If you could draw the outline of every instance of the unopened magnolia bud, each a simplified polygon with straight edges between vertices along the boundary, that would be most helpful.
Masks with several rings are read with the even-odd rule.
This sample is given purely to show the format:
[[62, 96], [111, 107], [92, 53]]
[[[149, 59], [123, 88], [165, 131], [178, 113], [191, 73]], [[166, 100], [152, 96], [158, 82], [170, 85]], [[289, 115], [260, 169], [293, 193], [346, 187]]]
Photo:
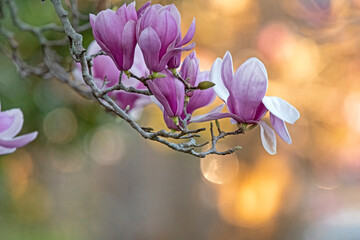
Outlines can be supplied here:
[[215, 83], [208, 81], [202, 81], [204, 82], [200, 82], [197, 87], [197, 89], [204, 90], [208, 89], [216, 85], [215, 84]]
[[153, 72], [153, 74], [151, 76], [152, 79], [160, 78], [164, 78], [167, 76], [158, 72]]

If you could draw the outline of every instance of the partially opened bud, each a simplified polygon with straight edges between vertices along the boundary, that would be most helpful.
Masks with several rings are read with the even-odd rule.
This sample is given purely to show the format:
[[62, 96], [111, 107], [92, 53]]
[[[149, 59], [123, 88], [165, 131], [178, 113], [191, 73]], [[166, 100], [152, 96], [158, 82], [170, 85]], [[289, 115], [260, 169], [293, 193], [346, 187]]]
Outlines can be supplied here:
[[[185, 58], [182, 64], [180, 71], [180, 74], [184, 80], [185, 78], [190, 85], [191, 83], [191, 86], [195, 86], [196, 79], [198, 75], [199, 71], [199, 60], [196, 56], [196, 55], [195, 51], [193, 51]], [[192, 96], [193, 92], [189, 92], [188, 94], [187, 92], [187, 96]]]
[[[137, 39], [144, 56], [147, 67], [152, 71], [159, 72], [165, 69], [168, 64], [169, 60], [176, 56], [180, 56], [182, 51], [186, 51], [193, 48], [195, 44], [191, 44], [186, 47], [182, 48], [182, 46], [188, 43], [193, 37], [195, 30], [195, 22], [193, 22], [186, 36], [181, 40], [181, 30], [180, 26], [181, 22], [181, 16], [177, 9], [173, 4], [164, 6], [157, 4], [149, 7], [142, 13], [137, 24]], [[180, 65], [180, 61], [176, 64], [169, 64], [169, 68], [175, 68]]]

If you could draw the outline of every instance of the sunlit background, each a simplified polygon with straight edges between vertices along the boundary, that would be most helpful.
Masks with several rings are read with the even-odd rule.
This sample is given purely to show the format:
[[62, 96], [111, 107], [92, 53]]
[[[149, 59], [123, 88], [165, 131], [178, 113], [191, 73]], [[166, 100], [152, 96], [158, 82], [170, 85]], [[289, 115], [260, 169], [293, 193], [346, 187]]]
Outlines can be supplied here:
[[[231, 137], [221, 142], [220, 149], [241, 145], [244, 149], [227, 157], [211, 156], [200, 160], [191, 156], [174, 152], [159, 144], [144, 140], [124, 122], [101, 109], [97, 104], [83, 99], [66, 86], [55, 81], [33, 78], [21, 79], [11, 61], [5, 55], [0, 55], [0, 97], [2, 109], [22, 108], [25, 118], [23, 133], [38, 130], [39, 135], [36, 141], [10, 155], [0, 157], [0, 240], [29, 240], [168, 239], [253, 240], [280, 239], [305, 240], [360, 239], [360, 0], [199, 0], [167, 1], [152, 1], [164, 4], [175, 3], [181, 13], [184, 33], [195, 16], [197, 27], [195, 38], [197, 54], [202, 70], [209, 70], [213, 61], [228, 50], [233, 54], [235, 69], [248, 58], [255, 56], [264, 62], [269, 74], [268, 96], [279, 96], [298, 108], [302, 117], [293, 125], [288, 126], [293, 142], [291, 146], [278, 139], [278, 154], [270, 157], [263, 148], [258, 127], [244, 136]], [[38, 25], [50, 22], [59, 22], [49, 1], [18, 0], [21, 18], [29, 23]], [[30, 62], [41, 58], [39, 45], [30, 34], [19, 32], [17, 38], [21, 44], [21, 54]], [[155, 106], [148, 106], [140, 120], [140, 124], [158, 129], [165, 127], [160, 110]], [[123, 1], [91, 1], [81, 0], [78, 8], [84, 13], [122, 4]], [[229, 120], [221, 120], [222, 127], [229, 130], [234, 129]], [[94, 39], [89, 30], [85, 35], [85, 45]], [[218, 98], [210, 107], [197, 113], [207, 111], [221, 102]], [[146, 1], [138, 1], [136, 6], [141, 6]], [[67, 55], [67, 48], [63, 48], [63, 55]]]

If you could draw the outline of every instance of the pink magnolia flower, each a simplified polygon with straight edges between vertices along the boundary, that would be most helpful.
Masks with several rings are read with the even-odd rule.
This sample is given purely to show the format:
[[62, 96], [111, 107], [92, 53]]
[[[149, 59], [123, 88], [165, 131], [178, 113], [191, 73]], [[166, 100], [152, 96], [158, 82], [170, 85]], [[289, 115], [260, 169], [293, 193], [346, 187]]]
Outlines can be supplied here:
[[[168, 128], [171, 129], [179, 130], [171, 118], [180, 117], [183, 121], [186, 117], [184, 110], [184, 104], [185, 96], [183, 83], [171, 76], [168, 80], [169, 85], [172, 84], [181, 84], [178, 88], [182, 91], [172, 91], [177, 88], [165, 87], [160, 89], [160, 93], [165, 96], [169, 96], [167, 101], [164, 101], [157, 91], [153, 91], [153, 86], [149, 86], [157, 101], [154, 102], [162, 109], [163, 113], [164, 120]], [[199, 59], [196, 58], [195, 52], [193, 52], [185, 58], [182, 65], [180, 72], [181, 76], [186, 79], [190, 79], [188, 81], [192, 87], [197, 86], [201, 82], [205, 81], [209, 81], [209, 72], [200, 72], [199, 67]], [[186, 112], [191, 115], [192, 115], [195, 110], [206, 106], [213, 102], [215, 98], [215, 91], [211, 88], [204, 90], [196, 90], [186, 94], [189, 99], [188, 103], [186, 107]], [[165, 107], [167, 102], [169, 102], [169, 105], [176, 106], [176, 114], [173, 114], [175, 111], [168, 111]], [[155, 79], [153, 82], [161, 87], [161, 84], [163, 84], [162, 79]], [[191, 119], [192, 118], [188, 119], [188, 123], [190, 123]], [[178, 98], [182, 102], [177, 102]], [[160, 88], [154, 89], [156, 90]], [[168, 70], [165, 71], [169, 72]]]
[[136, 29], [136, 33], [139, 45], [143, 52], [146, 64], [149, 70], [156, 72], [163, 71], [168, 64], [170, 68], [177, 68], [180, 64], [181, 52], [189, 50], [193, 48], [195, 44], [194, 43], [185, 47], [181, 47], [190, 42], [194, 35], [195, 31], [195, 21], [193, 21], [185, 37], [182, 40], [181, 27], [181, 17], [179, 11], [173, 4], [164, 6], [156, 4], [147, 8], [141, 15], [138, 21]]
[[183, 113], [185, 94], [185, 88], [183, 83], [179, 80], [174, 77], [171, 71], [166, 69], [160, 72], [167, 76], [163, 78], [158, 78], [153, 80], [149, 80], [146, 82], [150, 90], [159, 103], [162, 105], [163, 109], [167, 116], [171, 117], [171, 118], [180, 116]]
[[224, 118], [232, 118], [233, 123], [259, 124], [261, 131], [261, 140], [266, 151], [271, 154], [276, 154], [276, 137], [274, 131], [262, 119], [269, 110], [270, 114], [270, 119], [273, 127], [278, 135], [287, 143], [291, 145], [291, 138], [286, 127], [285, 122], [292, 124], [300, 117], [299, 112], [294, 107], [284, 100], [277, 97], [269, 97], [265, 96], [268, 83], [268, 78], [266, 69], [262, 62], [256, 58], [250, 58], [238, 68], [234, 75], [233, 70], [233, 66], [231, 54], [227, 51], [223, 60], [219, 58], [213, 64], [210, 75], [210, 79], [216, 84], [214, 88], [217, 94], [226, 104], [229, 112], [225, 113], [220, 112], [222, 108], [217, 108], [213, 111], [204, 115], [195, 117], [192, 122], [201, 122]]
[[21, 109], [12, 109], [2, 112], [0, 110], [0, 155], [12, 153], [18, 148], [26, 145], [35, 139], [39, 132], [34, 132], [19, 136], [15, 137], [20, 131], [22, 127], [23, 123], [23, 115]]
[[[99, 88], [106, 87], [110, 87], [118, 83], [120, 74], [121, 73], [118, 69], [115, 64], [109, 56], [104, 55], [100, 55], [93, 59], [93, 64], [92, 71], [94, 79], [96, 84]], [[129, 113], [135, 117], [142, 111], [143, 107], [151, 102], [150, 97], [138, 94], [121, 91], [115, 91], [110, 93], [110, 96], [114, 98], [117, 104], [121, 109], [125, 110], [129, 105]], [[139, 76], [143, 76], [148, 75], [148, 71], [144, 62], [143, 56], [139, 47], [137, 45], [135, 51], [134, 63], [130, 70], [134, 74]], [[128, 78], [124, 73], [122, 76], [122, 83], [127, 87], [133, 87], [137, 89], [146, 89], [146, 87], [139, 81], [133, 78]], [[87, 52], [88, 56], [89, 55], [95, 54], [101, 50], [100, 46], [99, 46], [95, 40], [89, 46]], [[81, 71], [81, 67], [78, 63], [73, 72], [74, 75], [77, 79], [82, 80]], [[106, 82], [104, 83], [105, 78]]]
[[[137, 41], [136, 40], [136, 25], [138, 17], [135, 7], [135, 2], [128, 5], [124, 4], [115, 12], [109, 9], [101, 11], [97, 16], [90, 14], [90, 21], [95, 39], [102, 49], [105, 52], [112, 58], [119, 70], [129, 70], [133, 64], [134, 58], [134, 54]], [[140, 8], [139, 14], [143, 12], [144, 8]]]
[[[191, 115], [195, 112], [194, 111], [198, 109], [206, 106], [212, 103], [214, 100], [216, 96], [215, 92], [213, 88], [208, 88], [210, 89], [202, 90], [197, 90], [193, 91], [188, 103], [186, 107], [186, 112]], [[196, 85], [203, 81], [209, 81], [209, 72], [207, 71], [205, 72], [200, 72], [197, 77], [195, 82], [194, 85], [197, 84]], [[166, 124], [169, 129], [179, 130], [177, 126], [176, 127], [174, 123], [164, 111], [163, 114], [164, 120]], [[183, 110], [181, 114], [179, 117], [183, 120], [186, 118], [185, 112]], [[188, 124], [192, 122], [192, 118], [190, 118], [187, 122]]]

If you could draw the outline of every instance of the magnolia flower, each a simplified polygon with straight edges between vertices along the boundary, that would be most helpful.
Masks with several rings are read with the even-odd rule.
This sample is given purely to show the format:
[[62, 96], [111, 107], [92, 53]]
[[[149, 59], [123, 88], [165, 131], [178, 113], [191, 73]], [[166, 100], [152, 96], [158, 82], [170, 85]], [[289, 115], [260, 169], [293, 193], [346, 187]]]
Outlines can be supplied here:
[[2, 112], [0, 110], [0, 155], [8, 154], [14, 152], [17, 148], [22, 147], [34, 140], [39, 132], [34, 132], [30, 133], [20, 136], [15, 137], [20, 131], [22, 127], [23, 123], [23, 115], [21, 109], [12, 109]]
[[[138, 15], [135, 9], [135, 1], [127, 6], [126, 4], [123, 5], [115, 12], [109, 9], [100, 12], [97, 16], [90, 14], [90, 21], [95, 39], [102, 49], [105, 52], [112, 58], [119, 70], [129, 70], [133, 64], [134, 58], [134, 53], [136, 45], [136, 34], [135, 34]], [[139, 15], [145, 10], [141, 7]]]
[[[199, 60], [196, 56], [196, 55], [195, 51], [193, 51], [185, 58], [182, 64], [180, 71], [180, 75], [181, 75], [183, 79], [187, 79], [188, 80], [187, 82], [193, 86], [197, 86], [195, 85], [199, 71]], [[194, 94], [194, 91], [190, 92], [189, 91], [186, 95], [190, 97], [191, 96]]]
[[171, 118], [180, 116], [183, 112], [185, 96], [185, 88], [183, 83], [179, 80], [174, 77], [171, 71], [165, 69], [160, 73], [165, 75], [166, 77], [162, 78], [158, 78], [153, 80], [149, 80], [146, 82], [150, 90], [154, 96], [157, 100], [162, 106], [164, 113]]
[[166, 65], [169, 63], [169, 68], [177, 68], [180, 64], [180, 56], [182, 51], [186, 51], [193, 48], [195, 44], [191, 44], [185, 47], [181, 47], [190, 42], [194, 35], [195, 31], [195, 21], [193, 21], [187, 33], [183, 39], [181, 35], [181, 17], [179, 12], [173, 4], [164, 6], [156, 4], [149, 7], [145, 10], [143, 12], [139, 18], [136, 29], [136, 33], [139, 45], [144, 55], [145, 61], [148, 69], [155, 72], [159, 72], [165, 69]]
[[[174, 104], [178, 96], [182, 102], [185, 100], [184, 91], [180, 92], [173, 92], [174, 88], [168, 87], [162, 88], [160, 92], [165, 95], [170, 97], [170, 102], [174, 106], [179, 106], [183, 108], [176, 108], [176, 114], [173, 114], [174, 111], [169, 111], [165, 109], [164, 100], [160, 101], [162, 98], [157, 92], [152, 90], [153, 86], [148, 85], [155, 97], [158, 101], [155, 101], [160, 108], [163, 112], [164, 121], [169, 129], [179, 130], [174, 122], [174, 118], [180, 117], [183, 121], [186, 117], [184, 110], [184, 105], [180, 103], [178, 104]], [[209, 81], [209, 72], [200, 72], [199, 67], [199, 59], [196, 58], [195, 52], [193, 52], [185, 58], [181, 67], [180, 73], [183, 78], [188, 79], [188, 83], [193, 87], [197, 86], [200, 82]], [[215, 98], [215, 93], [213, 89], [209, 88], [210, 89], [202, 90], [198, 89], [185, 94], [189, 100], [186, 106], [186, 113], [192, 115], [195, 110], [206, 106], [213, 102]], [[168, 78], [169, 83], [176, 84], [184, 85], [172, 76], [171, 78]], [[157, 79], [153, 81], [160, 86], [162, 83], [162, 79]], [[191, 119], [192, 118], [188, 119], [188, 123], [190, 123]], [[181, 89], [185, 89], [183, 85]], [[175, 122], [179, 121], [175, 119]]]
[[300, 116], [299, 112], [291, 105], [284, 100], [277, 97], [269, 97], [265, 96], [268, 83], [268, 78], [266, 69], [262, 62], [256, 58], [250, 58], [240, 66], [234, 75], [233, 70], [233, 66], [231, 54], [227, 51], [223, 60], [219, 58], [213, 64], [210, 75], [210, 79], [216, 84], [214, 88], [217, 94], [226, 104], [229, 112], [225, 113], [221, 113], [221, 107], [207, 114], [194, 118], [192, 122], [200, 122], [224, 118], [232, 118], [233, 123], [259, 124], [261, 131], [261, 139], [265, 150], [271, 154], [276, 154], [276, 137], [274, 131], [267, 125], [265, 121], [261, 120], [268, 111], [270, 112], [270, 119], [273, 127], [278, 135], [287, 143], [291, 145], [291, 138], [286, 127], [285, 122], [293, 124]]
[[[93, 59], [93, 63], [92, 72], [94, 80], [96, 84], [99, 88], [106, 87], [110, 87], [118, 83], [120, 74], [121, 73], [118, 69], [115, 64], [109, 56], [104, 55], [100, 55]], [[136, 118], [142, 110], [145, 105], [151, 102], [150, 97], [138, 94], [121, 91], [112, 91], [109, 95], [115, 99], [115, 101], [120, 108], [124, 110], [129, 106], [129, 112], [132, 116]], [[134, 63], [130, 70], [133, 74], [140, 76], [144, 76], [148, 74], [148, 71], [144, 62], [143, 56], [139, 47], [137, 45], [135, 51]], [[139, 89], [146, 89], [146, 87], [139, 81], [133, 78], [128, 78], [124, 73], [122, 76], [122, 83], [127, 87], [133, 87]], [[88, 56], [89, 55], [95, 54], [101, 50], [100, 46], [94, 40], [89, 46], [87, 52]], [[74, 76], [81, 81], [82, 79], [81, 72], [81, 68], [80, 64], [77, 64], [73, 72]], [[106, 79], [106, 82], [103, 81]]]
[[[192, 91], [192, 95], [189, 99], [189, 101], [186, 107], [186, 112], [191, 115], [192, 115], [194, 111], [198, 109], [206, 106], [212, 103], [214, 100], [216, 96], [215, 92], [213, 88], [208, 88], [210, 89], [203, 90], [197, 89], [199, 90]], [[171, 119], [168, 115], [167, 116], [165, 111], [164, 111], [163, 115], [165, 123], [169, 129], [179, 130], [178, 128]], [[197, 84], [196, 85], [203, 81], [209, 81], [209, 72], [207, 71], [205, 72], [200, 72], [197, 77], [195, 82], [194, 85]], [[183, 121], [186, 117], [184, 110], [181, 115], [179, 116]], [[192, 122], [192, 118], [190, 118], [187, 122], [188, 124]]]

